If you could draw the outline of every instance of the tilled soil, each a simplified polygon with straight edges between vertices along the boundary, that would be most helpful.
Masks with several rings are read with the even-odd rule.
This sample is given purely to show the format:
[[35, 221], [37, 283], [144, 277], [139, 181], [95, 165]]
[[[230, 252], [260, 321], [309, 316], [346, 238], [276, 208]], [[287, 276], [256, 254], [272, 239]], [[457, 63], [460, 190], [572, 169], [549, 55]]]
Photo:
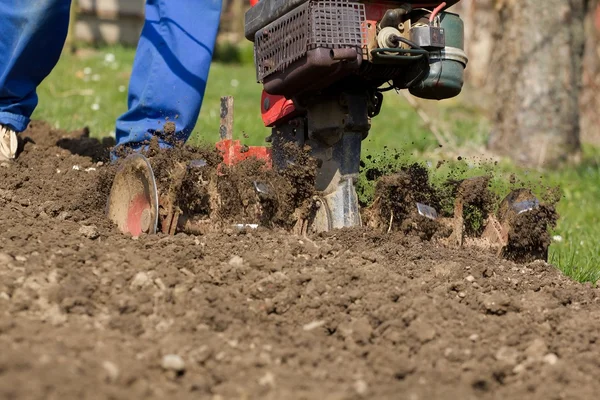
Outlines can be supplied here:
[[[338, 231], [308, 239], [273, 230], [227, 231], [199, 236], [161, 234], [135, 239], [123, 236], [103, 218], [99, 179], [111, 168], [96, 162], [106, 156], [100, 144], [50, 129], [36, 122], [26, 133], [35, 143], [28, 143], [17, 162], [0, 166], [0, 399], [362, 399], [596, 399], [600, 384], [600, 310], [598, 289], [570, 281], [553, 267], [542, 262], [519, 265], [471, 250], [451, 250], [393, 230], [390, 234], [361, 229]], [[85, 156], [72, 154], [86, 148]]]

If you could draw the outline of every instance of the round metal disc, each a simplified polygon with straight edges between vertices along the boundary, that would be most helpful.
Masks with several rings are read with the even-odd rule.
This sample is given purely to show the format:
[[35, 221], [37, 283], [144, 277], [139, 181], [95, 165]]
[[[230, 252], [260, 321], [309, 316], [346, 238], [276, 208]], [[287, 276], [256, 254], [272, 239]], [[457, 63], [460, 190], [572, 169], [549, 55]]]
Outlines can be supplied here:
[[158, 194], [153, 171], [149, 162], [143, 155], [135, 154], [126, 158], [115, 176], [108, 202], [108, 216], [119, 228], [124, 233], [128, 233], [135, 237], [145, 234], [155, 234], [158, 226]]

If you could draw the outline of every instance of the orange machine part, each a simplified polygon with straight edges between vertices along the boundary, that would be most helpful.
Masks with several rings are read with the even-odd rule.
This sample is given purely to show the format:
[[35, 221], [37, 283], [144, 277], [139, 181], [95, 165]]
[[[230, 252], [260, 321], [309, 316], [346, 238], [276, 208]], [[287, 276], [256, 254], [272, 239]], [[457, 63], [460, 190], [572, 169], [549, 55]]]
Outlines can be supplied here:
[[216, 147], [223, 155], [223, 165], [231, 166], [250, 158], [255, 158], [264, 161], [267, 167], [271, 169], [272, 165], [271, 148], [263, 146], [246, 146], [241, 144], [239, 140], [226, 139], [217, 142]]
[[295, 116], [296, 109], [292, 100], [287, 99], [283, 96], [269, 94], [263, 90], [261, 98], [261, 111], [263, 122], [266, 127], [272, 127], [277, 123], [292, 117]]

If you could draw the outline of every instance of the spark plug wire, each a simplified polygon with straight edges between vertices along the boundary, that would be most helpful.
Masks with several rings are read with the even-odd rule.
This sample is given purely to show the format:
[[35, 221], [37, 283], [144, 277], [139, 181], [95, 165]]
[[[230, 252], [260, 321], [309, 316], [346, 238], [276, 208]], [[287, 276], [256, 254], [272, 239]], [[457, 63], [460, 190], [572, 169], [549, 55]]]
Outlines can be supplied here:
[[435, 18], [438, 14], [447, 4], [446, 2], [443, 2], [434, 9], [431, 14], [429, 18], [430, 25], [432, 23], [433, 23]]

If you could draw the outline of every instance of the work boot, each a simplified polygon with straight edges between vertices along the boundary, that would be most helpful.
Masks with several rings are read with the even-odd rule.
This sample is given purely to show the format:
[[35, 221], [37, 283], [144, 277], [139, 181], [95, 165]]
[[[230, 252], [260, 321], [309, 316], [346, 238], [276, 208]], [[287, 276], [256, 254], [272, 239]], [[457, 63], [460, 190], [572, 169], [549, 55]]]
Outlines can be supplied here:
[[0, 161], [10, 161], [15, 159], [17, 151], [18, 145], [18, 141], [16, 132], [6, 126], [0, 125]]

